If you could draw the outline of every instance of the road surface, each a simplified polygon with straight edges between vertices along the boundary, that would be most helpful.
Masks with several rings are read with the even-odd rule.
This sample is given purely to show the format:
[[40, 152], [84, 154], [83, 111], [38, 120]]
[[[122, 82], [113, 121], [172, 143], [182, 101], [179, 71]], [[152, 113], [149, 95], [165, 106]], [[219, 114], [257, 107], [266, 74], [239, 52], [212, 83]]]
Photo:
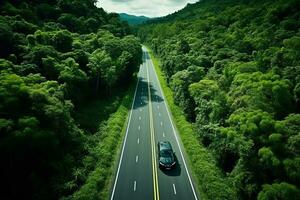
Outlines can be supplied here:
[[[172, 122], [155, 70], [147, 49], [143, 47], [143, 61], [138, 74], [138, 80], [125, 137], [123, 144], [119, 163], [111, 195], [111, 200], [189, 200], [198, 199], [183, 155], [183, 149], [180, 145], [179, 139]], [[177, 162], [176, 168], [170, 171], [163, 171], [159, 169], [157, 157], [158, 157], [157, 146], [158, 141], [170, 141], [176, 156]]]

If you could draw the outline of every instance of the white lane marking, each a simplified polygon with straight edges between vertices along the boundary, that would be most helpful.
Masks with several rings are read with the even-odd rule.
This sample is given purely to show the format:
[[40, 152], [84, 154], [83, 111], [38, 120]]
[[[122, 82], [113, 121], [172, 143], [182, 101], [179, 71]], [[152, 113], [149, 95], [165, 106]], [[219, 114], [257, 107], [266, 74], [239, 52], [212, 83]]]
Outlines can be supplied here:
[[139, 116], [139, 120], [141, 120], [141, 116]]
[[142, 109], [140, 109], [140, 112], [142, 112]]
[[161, 122], [160, 124], [162, 127], [163, 123], [163, 122]]
[[123, 144], [123, 145], [120, 158], [119, 162], [116, 176], [112, 192], [111, 199], [112, 200], [113, 200], [116, 187], [116, 186], [118, 179], [121, 165], [123, 158], [124, 151], [126, 143], [129, 130], [129, 127], [131, 120], [134, 104], [136, 97], [137, 90], [139, 83], [139, 78], [135, 89], [134, 97], [133, 99], [130, 113], [127, 126], [125, 137]]
[[163, 137], [165, 137], [165, 133], [163, 131]]
[[161, 116], [161, 113], [159, 113], [159, 116]]
[[157, 109], [159, 109], [159, 106], [157, 106]]
[[138, 130], [142, 129], [141, 128], [139, 124]]
[[135, 161], [136, 161], [137, 164], [139, 158], [137, 154]]
[[142, 101], [140, 102], [141, 104], [142, 106]]
[[139, 144], [140, 141], [138, 137], [137, 143]]
[[134, 191], [136, 191], [136, 181], [134, 181]]
[[174, 193], [176, 196], [176, 188], [174, 183], [173, 186]]
[[183, 154], [180, 146], [179, 143], [176, 131], [175, 130], [173, 122], [170, 115], [169, 108], [166, 103], [166, 101], [164, 101], [165, 97], [163, 91], [161, 87], [161, 85], [158, 79], [155, 68], [154, 68], [152, 60], [150, 58], [150, 61], [152, 65], [152, 69], [154, 70], [156, 79], [162, 95], [162, 98], [166, 108], [168, 116], [172, 126], [173, 132], [175, 136], [176, 141], [178, 145], [179, 149], [184, 165], [185, 169], [187, 173], [190, 184], [192, 188], [193, 193], [195, 198], [195, 200], [198, 200], [194, 187], [192, 183], [190, 175], [188, 170], [187, 167], [185, 160], [183, 156]]

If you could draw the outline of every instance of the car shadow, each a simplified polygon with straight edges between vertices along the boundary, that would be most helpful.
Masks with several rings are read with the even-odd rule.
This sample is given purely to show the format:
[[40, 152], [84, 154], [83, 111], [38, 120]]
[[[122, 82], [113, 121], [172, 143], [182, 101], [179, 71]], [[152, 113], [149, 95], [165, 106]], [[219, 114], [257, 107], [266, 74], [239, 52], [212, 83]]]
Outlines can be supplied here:
[[160, 169], [165, 175], [170, 176], [180, 176], [181, 172], [181, 167], [180, 163], [179, 163], [176, 155], [174, 154], [175, 159], [176, 163], [175, 167], [173, 169], [169, 170], [162, 169], [162, 168]]

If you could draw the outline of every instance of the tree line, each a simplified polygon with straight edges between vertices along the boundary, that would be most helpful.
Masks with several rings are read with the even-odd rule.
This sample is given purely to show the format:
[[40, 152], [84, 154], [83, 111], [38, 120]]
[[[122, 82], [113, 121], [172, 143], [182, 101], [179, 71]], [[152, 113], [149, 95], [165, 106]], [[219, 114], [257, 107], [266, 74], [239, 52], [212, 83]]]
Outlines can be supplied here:
[[169, 85], [173, 91], [175, 103], [182, 108], [187, 119], [194, 124], [201, 143], [213, 154], [217, 165], [228, 179], [235, 190], [237, 199], [299, 199], [300, 165], [300, 66], [300, 3], [296, 0], [265, 0], [261, 1], [239, 0], [203, 0], [171, 15], [151, 21], [147, 24], [138, 27], [137, 33], [142, 40], [150, 46], [161, 61], [161, 67], [165, 74]]
[[[120, 21], [117, 14], [108, 14], [101, 8], [96, 8], [96, 0], [19, 0], [13, 1], [5, 0], [0, 2], [0, 128], [1, 132], [0, 145], [1, 164], [0, 169], [1, 184], [0, 191], [2, 199], [55, 199], [73, 194], [84, 182], [85, 178], [79, 178], [76, 169], [87, 165], [83, 159], [88, 152], [87, 145], [93, 138], [80, 128], [72, 116], [78, 107], [90, 99], [97, 98], [104, 98], [111, 95], [113, 90], [118, 87], [127, 87], [134, 76], [141, 61], [141, 48], [139, 40], [131, 34], [129, 27], [126, 23]], [[86, 168], [86, 173], [92, 169]]]

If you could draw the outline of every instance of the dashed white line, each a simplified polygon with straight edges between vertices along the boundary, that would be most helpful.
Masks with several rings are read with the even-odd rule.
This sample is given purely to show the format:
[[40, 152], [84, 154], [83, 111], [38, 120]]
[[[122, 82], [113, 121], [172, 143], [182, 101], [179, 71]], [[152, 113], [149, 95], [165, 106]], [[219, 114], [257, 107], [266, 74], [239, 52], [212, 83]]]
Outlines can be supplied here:
[[140, 112], [142, 112], [142, 109], [140, 109]]
[[141, 120], [141, 116], [139, 116], [139, 120]]
[[138, 129], [139, 130], [142, 128], [139, 126]]
[[173, 186], [174, 193], [176, 196], [176, 188], [174, 183]]
[[163, 123], [163, 122], [161, 122], [160, 124], [162, 127]]
[[161, 113], [159, 113], [159, 116], [161, 116]]
[[137, 164], [139, 158], [137, 154], [135, 161], [136, 161]]
[[140, 141], [138, 137], [137, 143], [139, 144]]
[[136, 191], [136, 181], [134, 181], [134, 191]]
[[157, 106], [157, 109], [159, 109], [159, 106]]
[[163, 131], [163, 137], [165, 137], [165, 133]]

